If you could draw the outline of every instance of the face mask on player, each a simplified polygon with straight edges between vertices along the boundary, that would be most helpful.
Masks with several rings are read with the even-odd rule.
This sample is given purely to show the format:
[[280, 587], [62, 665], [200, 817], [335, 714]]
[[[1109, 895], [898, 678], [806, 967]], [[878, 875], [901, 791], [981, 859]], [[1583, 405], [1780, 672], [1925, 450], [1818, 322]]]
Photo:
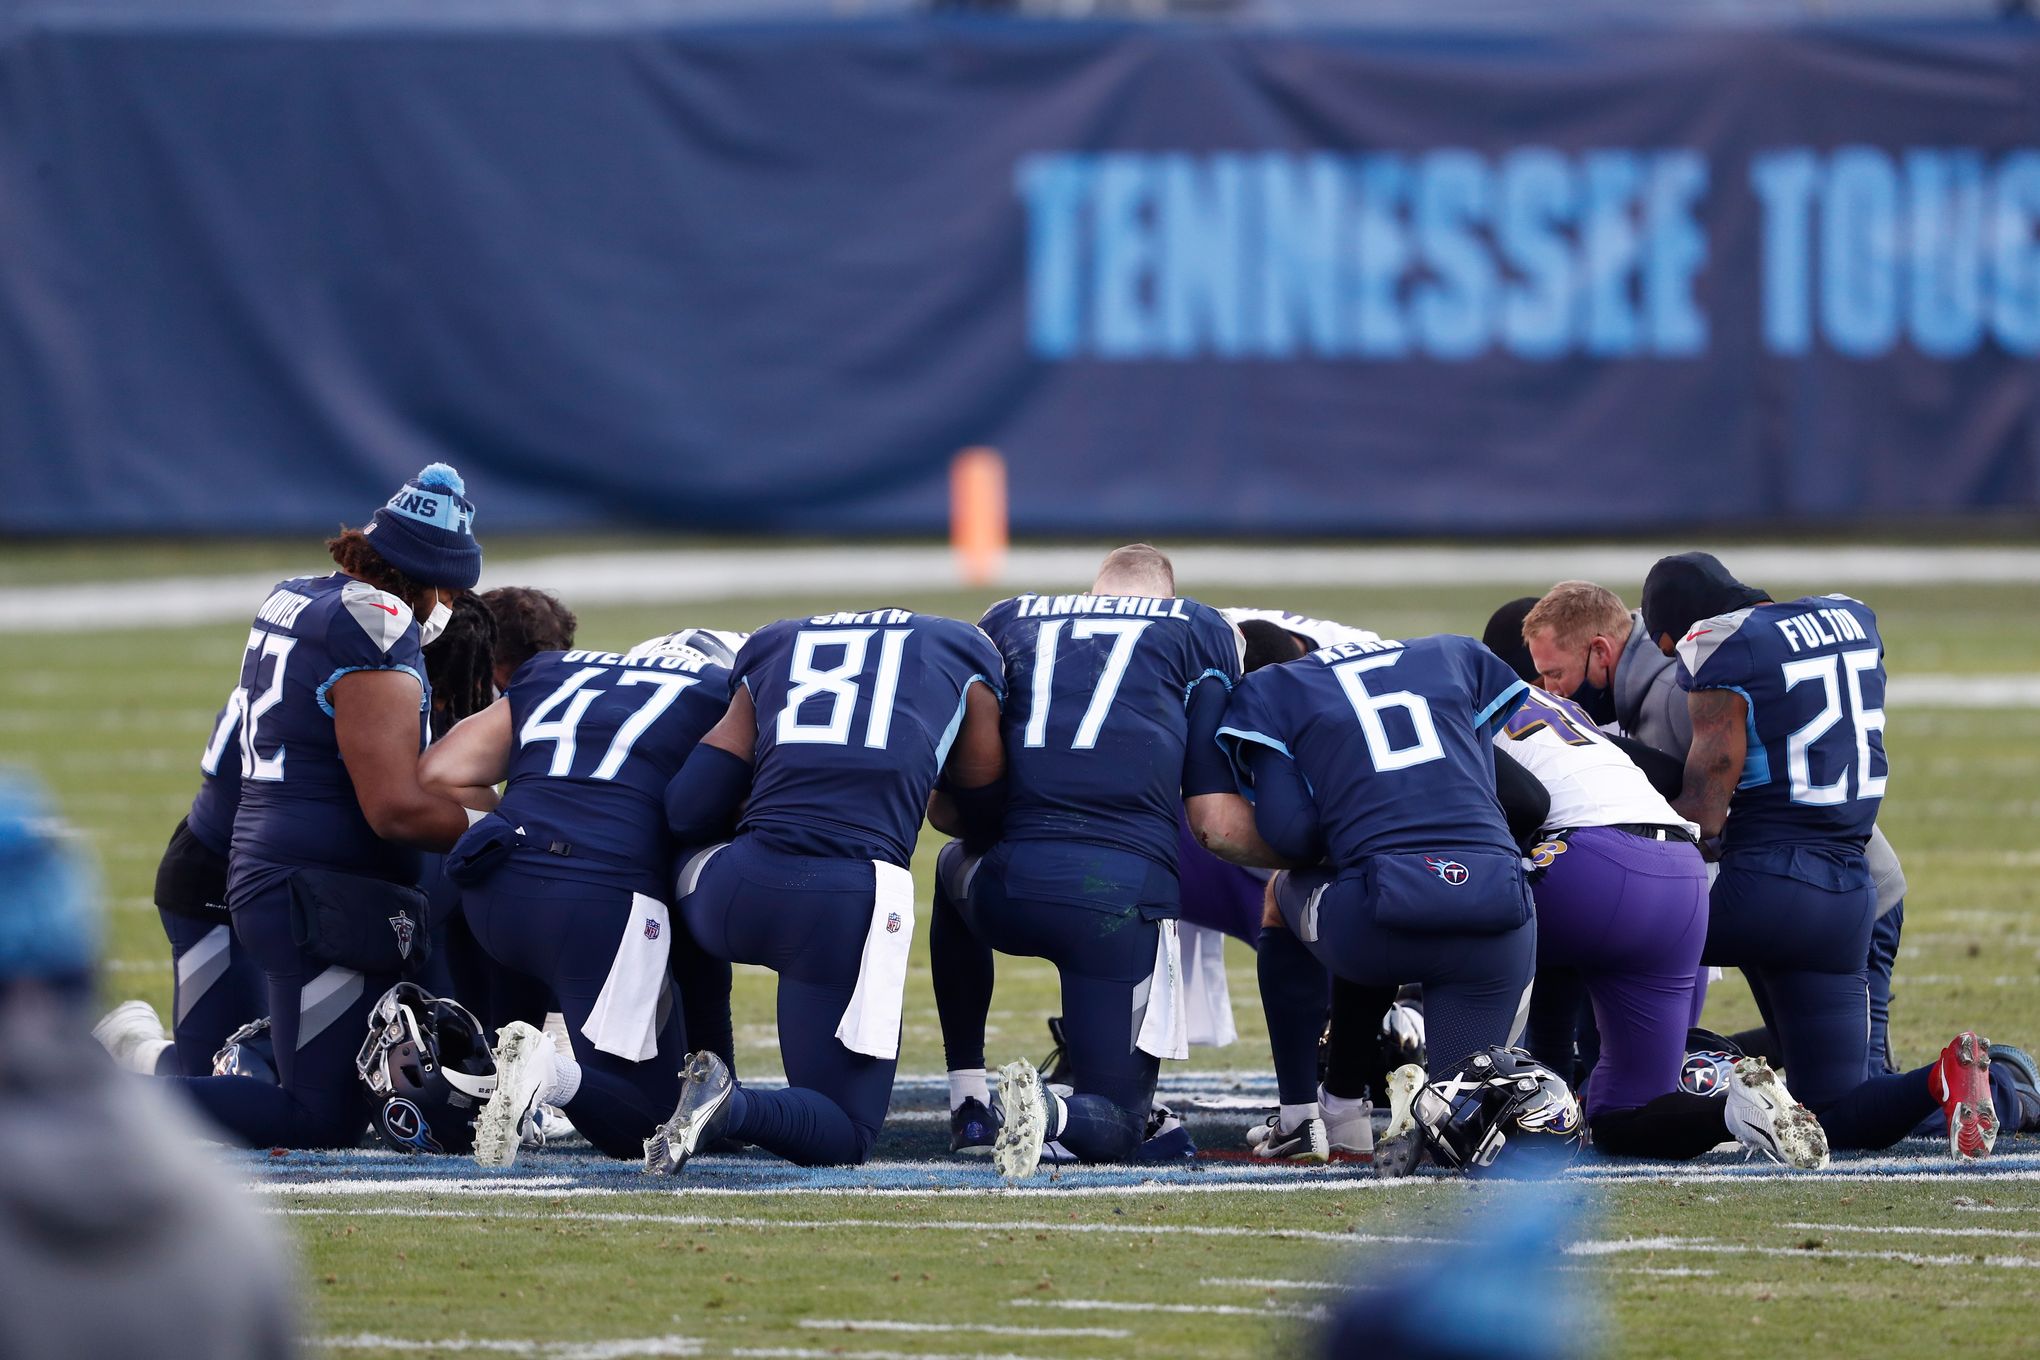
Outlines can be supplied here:
[[433, 608], [428, 615], [419, 625], [421, 646], [429, 645], [440, 636], [452, 618], [452, 610], [449, 604], [442, 598], [436, 600]]

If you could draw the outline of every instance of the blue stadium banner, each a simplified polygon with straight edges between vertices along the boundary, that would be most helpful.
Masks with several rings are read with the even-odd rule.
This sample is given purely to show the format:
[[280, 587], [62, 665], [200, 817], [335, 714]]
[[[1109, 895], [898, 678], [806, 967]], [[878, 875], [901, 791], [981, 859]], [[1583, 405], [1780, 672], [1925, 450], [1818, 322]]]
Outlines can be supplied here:
[[1672, 522], [1779, 524], [2040, 509], [2040, 44], [2030, 26], [1946, 25], [1444, 32], [904, 19], [833, 23], [647, 23], [639, 6], [572, 6], [572, 21], [476, 5], [28, 2], [0, 26], [0, 531], [307, 530], [363, 518], [395, 481], [438, 458], [468, 474], [481, 532], [642, 522], [708, 530], [933, 531], [945, 519], [947, 459], [968, 444], [1005, 452], [1019, 532], [1444, 533], [1631, 529]]

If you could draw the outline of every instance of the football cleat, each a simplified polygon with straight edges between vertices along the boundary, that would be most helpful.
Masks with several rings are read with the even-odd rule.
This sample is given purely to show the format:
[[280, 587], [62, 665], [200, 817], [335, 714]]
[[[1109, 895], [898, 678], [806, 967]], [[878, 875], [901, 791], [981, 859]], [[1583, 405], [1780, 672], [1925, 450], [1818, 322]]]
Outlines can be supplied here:
[[1728, 1131], [1747, 1149], [1777, 1163], [1801, 1170], [1821, 1169], [1829, 1165], [1829, 1149], [1825, 1131], [1811, 1112], [1794, 1100], [1781, 1079], [1762, 1058], [1743, 1057], [1735, 1060], [1726, 1090], [1723, 1114]]
[[1067, 1042], [1061, 1017], [1048, 1017], [1047, 1026], [1052, 1043], [1052, 1047], [1048, 1055], [1038, 1066], [1041, 1082], [1045, 1086], [1070, 1084], [1069, 1062], [1067, 1056]]
[[523, 1129], [520, 1141], [520, 1150], [542, 1150], [549, 1144], [577, 1133], [571, 1121], [560, 1108], [541, 1102], [532, 1111]]
[[1136, 1153], [1136, 1160], [1143, 1162], [1163, 1162], [1190, 1159], [1196, 1156], [1197, 1149], [1183, 1121], [1167, 1105], [1155, 1104], [1146, 1123], [1143, 1141]]
[[116, 1005], [92, 1027], [91, 1033], [120, 1069], [144, 1075], [153, 1075], [156, 1060], [171, 1041], [157, 1013], [149, 1003], [139, 1000], [131, 1000]]
[[714, 1053], [704, 1050], [690, 1056], [682, 1070], [682, 1086], [673, 1116], [644, 1143], [644, 1164], [647, 1174], [674, 1175], [702, 1148], [718, 1139], [728, 1122], [727, 1109], [737, 1084], [727, 1066]]
[[1386, 1085], [1390, 1100], [1390, 1117], [1382, 1135], [1383, 1141], [1399, 1138], [1415, 1130], [1414, 1104], [1417, 1094], [1424, 1088], [1427, 1079], [1424, 1069], [1414, 1064], [1406, 1064], [1387, 1074]]
[[497, 1032], [495, 1089], [475, 1118], [473, 1157], [479, 1167], [506, 1168], [513, 1165], [521, 1146], [543, 1146], [541, 1104], [557, 1073], [557, 1051], [550, 1036], [526, 1022], [512, 1021]]
[[1320, 1088], [1319, 1103], [1326, 1130], [1330, 1152], [1334, 1157], [1355, 1158], [1370, 1156], [1374, 1148], [1372, 1104], [1367, 1099], [1339, 1100], [1331, 1098]]
[[2019, 1110], [2001, 1112], [2014, 1133], [2040, 1131], [2040, 1064], [2025, 1050], [2005, 1044], [1991, 1043], [1990, 1055], [1993, 1068], [2002, 1068], [2010, 1076], [2012, 1085], [2018, 1096]]
[[973, 1097], [969, 1097], [950, 1114], [950, 1150], [952, 1154], [971, 1157], [986, 1157], [991, 1155], [999, 1127], [997, 1119], [987, 1105]]
[[1989, 1075], [1991, 1056], [1989, 1041], [1967, 1030], [1957, 1035], [1942, 1052], [1929, 1074], [1930, 1089], [1946, 1117], [1950, 1154], [1961, 1159], [1980, 1159], [1989, 1155], [1994, 1146], [1998, 1129], [1998, 1117], [1992, 1096]]
[[1255, 1159], [1287, 1161], [1300, 1164], [1322, 1164], [1330, 1159], [1330, 1144], [1323, 1118], [1309, 1118], [1288, 1129], [1282, 1128], [1280, 1112], [1268, 1117], [1259, 1138], [1249, 1138]]
[[1042, 1158], [1048, 1128], [1049, 1100], [1035, 1067], [1023, 1058], [999, 1068], [1000, 1084], [995, 1100], [1002, 1121], [991, 1152], [994, 1166], [1009, 1184], [1033, 1175]]

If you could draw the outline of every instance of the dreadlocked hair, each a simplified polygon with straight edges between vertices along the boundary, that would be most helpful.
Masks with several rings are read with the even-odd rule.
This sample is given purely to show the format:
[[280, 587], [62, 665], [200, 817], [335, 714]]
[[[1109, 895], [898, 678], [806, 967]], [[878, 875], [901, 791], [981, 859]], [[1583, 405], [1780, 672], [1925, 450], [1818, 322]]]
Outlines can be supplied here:
[[414, 607], [429, 595], [433, 587], [416, 580], [389, 563], [376, 551], [369, 536], [358, 528], [343, 528], [337, 536], [327, 541], [326, 547], [335, 563], [347, 574], [398, 597]]
[[538, 653], [571, 649], [575, 641], [578, 618], [551, 593], [529, 588], [505, 586], [486, 591], [480, 598], [494, 616], [497, 626], [496, 659], [514, 671]]
[[486, 606], [472, 592], [462, 592], [453, 600], [451, 617], [443, 633], [422, 650], [432, 694], [431, 728], [435, 741], [460, 720], [487, 707], [493, 700], [493, 671], [497, 629], [495, 619]]

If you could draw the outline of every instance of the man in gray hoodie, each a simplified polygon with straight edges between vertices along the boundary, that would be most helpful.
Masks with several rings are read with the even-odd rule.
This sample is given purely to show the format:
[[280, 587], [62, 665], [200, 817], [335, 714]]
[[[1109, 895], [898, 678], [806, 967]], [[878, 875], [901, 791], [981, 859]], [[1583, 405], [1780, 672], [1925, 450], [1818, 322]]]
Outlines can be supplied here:
[[[1598, 584], [1574, 580], [1555, 584], [1524, 617], [1522, 633], [1544, 690], [1575, 700], [1602, 726], [1618, 726], [1622, 732], [1683, 762], [1693, 739], [1687, 695], [1676, 683], [1676, 659], [1663, 654], [1641, 623], [1641, 611], [1629, 611], [1618, 596]], [[1889, 1046], [1888, 1026], [1893, 967], [1898, 950], [1906, 885], [1900, 861], [1881, 829], [1873, 829], [1865, 851], [1878, 894], [1878, 917], [1871, 936], [1869, 967], [1871, 1018], [1870, 1063], [1877, 1073], [1898, 1070]]]
[[181, 1360], [280, 1360], [298, 1353], [291, 1256], [272, 1222], [260, 1215], [228, 1172], [197, 1145], [203, 1133], [188, 1114], [152, 1083], [119, 1073], [87, 1032], [99, 924], [86, 876], [33, 793], [16, 782], [0, 781], [0, 1091], [0, 1148], [0, 1355], [59, 1359], [143, 1355]]

